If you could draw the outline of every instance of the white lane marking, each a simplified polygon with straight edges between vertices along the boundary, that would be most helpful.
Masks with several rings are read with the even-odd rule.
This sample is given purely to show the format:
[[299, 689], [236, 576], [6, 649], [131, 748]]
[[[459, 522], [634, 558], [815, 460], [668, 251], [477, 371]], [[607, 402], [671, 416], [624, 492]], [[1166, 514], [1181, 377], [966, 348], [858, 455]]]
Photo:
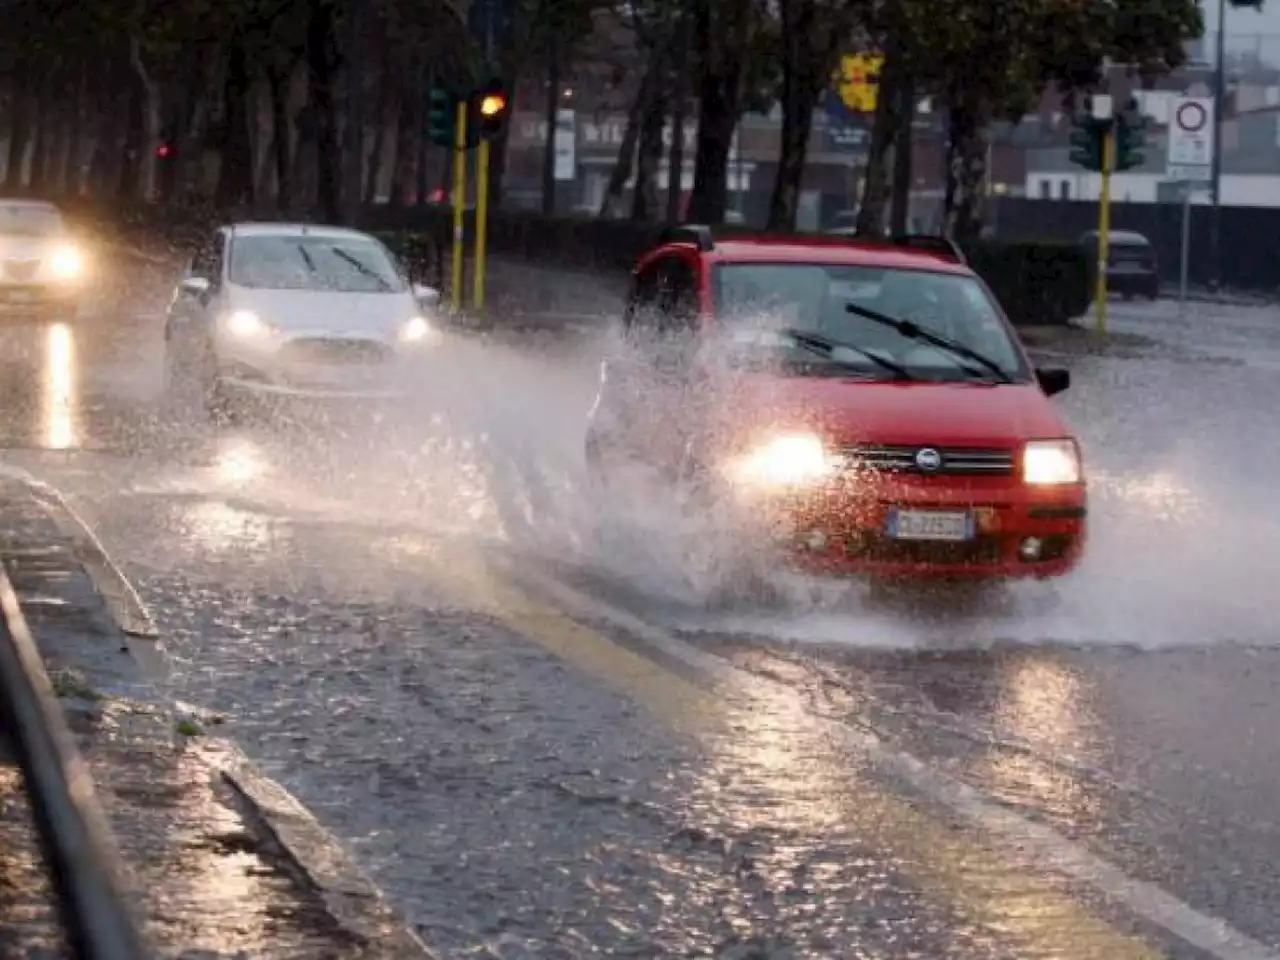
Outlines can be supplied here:
[[[1092, 887], [1155, 926], [1220, 960], [1280, 960], [1280, 952], [1197, 910], [1151, 883], [1136, 879], [1051, 828], [1035, 822], [990, 800], [977, 790], [929, 768], [921, 759], [889, 746], [872, 733], [811, 713], [816, 723], [827, 726], [839, 736], [855, 742], [873, 760], [924, 795], [952, 809], [978, 827], [1033, 858], [1040, 868]], [[782, 683], [745, 672], [714, 654], [706, 653], [631, 614], [566, 585], [532, 568], [497, 560], [506, 575], [562, 607], [568, 613], [611, 623], [654, 649], [713, 678], [742, 689], [767, 690], [771, 696], [794, 695], [794, 691]]]

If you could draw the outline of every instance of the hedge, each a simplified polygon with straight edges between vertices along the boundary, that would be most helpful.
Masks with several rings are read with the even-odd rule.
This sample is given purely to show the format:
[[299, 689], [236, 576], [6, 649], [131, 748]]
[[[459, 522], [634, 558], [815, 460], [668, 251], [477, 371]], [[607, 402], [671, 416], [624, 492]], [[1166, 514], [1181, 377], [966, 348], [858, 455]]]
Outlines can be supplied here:
[[[966, 256], [974, 271], [986, 281], [1016, 325], [1062, 325], [1086, 312], [1090, 297], [1087, 256], [1081, 247], [1059, 241], [1005, 241], [984, 239], [963, 245]], [[564, 269], [602, 271], [628, 271], [643, 252], [657, 243], [662, 226], [584, 217], [547, 217], [523, 212], [494, 211], [489, 218], [488, 247], [493, 254]], [[363, 224], [377, 233], [419, 275], [440, 281], [452, 227], [451, 212], [439, 207], [425, 210], [370, 211]], [[716, 229], [717, 235], [729, 237], [759, 232], [728, 226]], [[473, 241], [473, 222], [468, 214], [466, 228], [468, 250]]]

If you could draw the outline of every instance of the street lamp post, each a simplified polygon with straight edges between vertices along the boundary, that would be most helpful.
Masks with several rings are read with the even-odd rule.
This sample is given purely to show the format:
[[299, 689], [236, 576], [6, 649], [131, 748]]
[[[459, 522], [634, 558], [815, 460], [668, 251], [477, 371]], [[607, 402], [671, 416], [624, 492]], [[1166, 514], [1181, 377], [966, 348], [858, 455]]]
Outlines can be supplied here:
[[1210, 288], [1214, 290], [1221, 288], [1221, 191], [1222, 169], [1222, 127], [1225, 108], [1225, 15], [1229, 0], [1218, 0], [1217, 34], [1215, 39], [1216, 53], [1214, 80], [1214, 103], [1212, 137], [1211, 180], [1210, 266], [1209, 280]]

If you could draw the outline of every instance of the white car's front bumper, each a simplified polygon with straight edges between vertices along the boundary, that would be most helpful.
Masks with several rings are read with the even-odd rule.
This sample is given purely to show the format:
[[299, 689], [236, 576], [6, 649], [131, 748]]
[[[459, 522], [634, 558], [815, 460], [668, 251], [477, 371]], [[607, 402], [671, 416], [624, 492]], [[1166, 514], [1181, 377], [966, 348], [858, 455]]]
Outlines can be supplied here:
[[383, 340], [302, 336], [273, 342], [253, 343], [233, 342], [224, 344], [219, 351], [220, 379], [224, 386], [237, 391], [269, 396], [324, 399], [388, 399], [402, 396], [419, 364], [421, 351], [394, 345]]

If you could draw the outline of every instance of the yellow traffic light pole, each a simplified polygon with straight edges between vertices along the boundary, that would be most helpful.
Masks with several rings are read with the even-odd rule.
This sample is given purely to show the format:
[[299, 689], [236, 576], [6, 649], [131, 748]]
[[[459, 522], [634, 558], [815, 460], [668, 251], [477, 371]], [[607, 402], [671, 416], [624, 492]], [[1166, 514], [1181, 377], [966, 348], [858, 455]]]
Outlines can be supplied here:
[[1095, 284], [1095, 330], [1101, 334], [1106, 332], [1108, 290], [1106, 273], [1109, 256], [1110, 195], [1112, 172], [1115, 166], [1116, 150], [1116, 137], [1114, 119], [1107, 126], [1102, 143], [1101, 184], [1099, 219], [1099, 234]]
[[468, 108], [466, 100], [459, 100], [456, 109], [453, 165], [453, 220], [451, 298], [451, 307], [456, 314], [463, 306], [465, 212], [467, 182], [466, 157]]
[[473, 308], [478, 311], [484, 308], [487, 228], [489, 189], [490, 143], [488, 137], [480, 139], [477, 150], [475, 234]]

